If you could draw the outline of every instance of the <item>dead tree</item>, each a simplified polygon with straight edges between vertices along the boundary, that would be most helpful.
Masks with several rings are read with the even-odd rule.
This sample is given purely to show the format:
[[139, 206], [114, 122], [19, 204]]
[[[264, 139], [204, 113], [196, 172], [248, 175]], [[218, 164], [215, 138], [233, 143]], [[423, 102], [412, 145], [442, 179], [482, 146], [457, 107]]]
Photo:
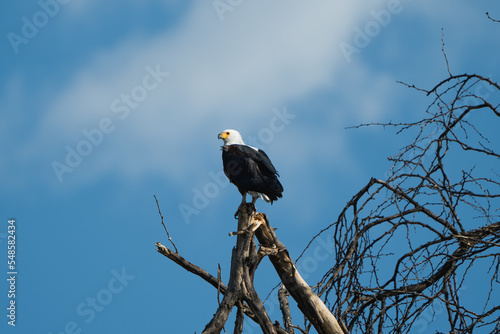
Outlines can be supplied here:
[[[433, 97], [424, 119], [410, 123], [389, 123], [380, 125], [399, 128], [398, 134], [415, 130], [415, 139], [395, 156], [388, 159], [394, 163], [385, 180], [372, 179], [348, 202], [336, 221], [317, 234], [310, 243], [327, 231], [332, 230], [335, 247], [333, 265], [320, 281], [315, 294], [299, 274], [284, 245], [279, 241], [264, 214], [255, 212], [253, 205], [242, 206], [238, 222], [237, 241], [232, 255], [230, 278], [227, 286], [218, 278], [184, 259], [179, 253], [157, 242], [158, 252], [208, 282], [224, 296], [215, 315], [202, 333], [220, 333], [233, 307], [238, 308], [234, 333], [242, 333], [244, 315], [259, 324], [264, 333], [293, 333], [294, 327], [307, 334], [312, 326], [319, 333], [424, 332], [430, 322], [439, 317], [447, 320], [449, 333], [471, 333], [478, 328], [490, 333], [500, 330], [500, 307], [497, 303], [500, 286], [498, 272], [500, 265], [500, 181], [498, 171], [500, 154], [494, 148], [499, 141], [498, 130], [488, 134], [480, 127], [485, 123], [500, 122], [499, 101], [500, 85], [489, 78], [475, 74], [451, 75], [429, 90], [414, 88]], [[253, 286], [253, 278], [260, 261], [268, 256], [285, 287], [309, 322], [303, 329], [292, 324], [287, 301], [282, 289], [280, 296], [280, 307], [283, 313], [283, 326], [271, 320]], [[477, 290], [477, 283], [482, 287], [472, 302], [462, 298], [462, 291]], [[261, 245], [257, 250], [254, 234]]]
[[[452, 333], [471, 333], [475, 330], [491, 333], [500, 331], [500, 283], [498, 273], [500, 262], [500, 182], [499, 167], [500, 85], [488, 77], [475, 74], [453, 75], [448, 67], [449, 76], [429, 90], [408, 86], [424, 93], [432, 99], [423, 119], [414, 122], [377, 124], [386, 127], [396, 127], [398, 135], [410, 133], [414, 139], [395, 156], [388, 158], [393, 164], [385, 180], [373, 178], [348, 202], [336, 221], [318, 234], [315, 238], [331, 230], [335, 244], [334, 264], [321, 280], [317, 294], [328, 302], [333, 313], [351, 332], [366, 333], [390, 333], [428, 332], [431, 322], [440, 320], [440, 325], [432, 329]], [[495, 130], [491, 131], [491, 124], [495, 124]]]
[[[224, 296], [213, 318], [206, 326], [202, 333], [208, 334], [221, 332], [233, 308], [237, 307], [237, 313], [234, 333], [243, 333], [243, 317], [246, 316], [257, 323], [264, 334], [281, 334], [294, 333], [293, 328], [301, 328], [292, 324], [290, 312], [285, 291], [293, 297], [302, 312], [320, 334], [339, 334], [343, 332], [332, 313], [299, 274], [285, 247], [278, 239], [265, 214], [256, 212], [253, 204], [248, 203], [241, 206], [238, 212], [238, 231], [229, 234], [237, 236], [236, 244], [232, 252], [231, 265], [229, 281], [227, 286], [206, 271], [187, 261], [180, 255], [160, 243], [155, 244], [159, 252], [185, 269], [201, 277], [219, 291]], [[272, 322], [253, 284], [254, 274], [264, 256], [268, 256], [283, 284], [279, 300], [281, 309], [283, 313], [284, 327], [277, 321]], [[255, 237], [259, 240], [260, 246], [257, 250]]]
[[[498, 144], [500, 140], [500, 85], [489, 77], [476, 74], [453, 75], [448, 65], [448, 77], [428, 90], [406, 85], [432, 98], [424, 118], [410, 123], [365, 124], [396, 128], [398, 135], [411, 134], [413, 139], [396, 155], [388, 159], [394, 164], [384, 179], [372, 179], [348, 201], [336, 220], [317, 234], [302, 253], [306, 253], [318, 237], [332, 230], [335, 247], [331, 267], [318, 283], [315, 294], [299, 274], [285, 247], [277, 238], [264, 213], [256, 213], [252, 205], [242, 206], [238, 223], [237, 240], [232, 256], [230, 278], [227, 286], [203, 269], [187, 261], [177, 252], [157, 243], [158, 252], [208, 282], [224, 296], [214, 317], [202, 333], [220, 333], [231, 310], [236, 307], [237, 313], [234, 333], [242, 333], [244, 316], [259, 324], [264, 333], [293, 333], [295, 328], [306, 334], [313, 326], [318, 333], [392, 333], [425, 332], [431, 322], [442, 319], [439, 330], [451, 333], [500, 332], [499, 278], [500, 258], [500, 185]], [[273, 324], [253, 286], [253, 278], [260, 262], [265, 256], [269, 257], [284, 286], [278, 293], [283, 319], [283, 326], [275, 320]], [[301, 328], [292, 324], [285, 288], [295, 300], [308, 322]], [[254, 235], [261, 245], [257, 250]], [[491, 132], [491, 124], [496, 124], [495, 130]], [[443, 53], [448, 64], [443, 42]]]
[[[387, 123], [378, 125], [397, 128], [399, 134], [414, 131], [414, 139], [395, 156], [388, 158], [393, 164], [385, 180], [372, 178], [346, 205], [336, 220], [315, 236], [309, 244], [327, 231], [333, 231], [335, 250], [331, 269], [322, 277], [315, 294], [301, 277], [283, 244], [279, 242], [264, 213], [256, 213], [251, 203], [240, 208], [236, 246], [233, 250], [229, 283], [225, 285], [217, 278], [186, 260], [176, 252], [157, 242], [157, 251], [208, 282], [224, 296], [214, 317], [202, 333], [220, 333], [233, 307], [238, 308], [234, 333], [242, 333], [244, 315], [259, 324], [263, 333], [293, 333], [294, 328], [306, 334], [313, 327], [320, 333], [382, 333], [423, 332], [435, 318], [446, 319], [448, 333], [470, 333], [478, 329], [488, 332], [500, 331], [498, 296], [500, 288], [498, 272], [500, 265], [500, 176], [498, 172], [500, 154], [495, 148], [500, 141], [499, 130], [489, 131], [484, 125], [499, 122], [500, 85], [490, 78], [475, 74], [452, 75], [450, 70], [450, 76], [429, 90], [408, 86], [433, 98], [424, 118], [410, 123]], [[283, 326], [276, 321], [272, 322], [253, 286], [253, 278], [260, 262], [265, 256], [269, 257], [284, 286], [308, 321], [303, 329], [293, 325], [285, 295], [282, 291], [279, 299], [284, 321]], [[473, 301], [462, 298], [463, 291], [478, 290]], [[260, 243], [258, 250], [254, 235]]]

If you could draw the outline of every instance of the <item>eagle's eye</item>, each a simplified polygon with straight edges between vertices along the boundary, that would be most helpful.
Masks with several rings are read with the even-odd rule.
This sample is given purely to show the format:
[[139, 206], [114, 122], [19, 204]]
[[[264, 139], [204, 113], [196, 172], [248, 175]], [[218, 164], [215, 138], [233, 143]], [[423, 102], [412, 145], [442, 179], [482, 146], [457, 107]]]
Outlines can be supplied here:
[[231, 134], [228, 132], [226, 132], [226, 135], [229, 136]]

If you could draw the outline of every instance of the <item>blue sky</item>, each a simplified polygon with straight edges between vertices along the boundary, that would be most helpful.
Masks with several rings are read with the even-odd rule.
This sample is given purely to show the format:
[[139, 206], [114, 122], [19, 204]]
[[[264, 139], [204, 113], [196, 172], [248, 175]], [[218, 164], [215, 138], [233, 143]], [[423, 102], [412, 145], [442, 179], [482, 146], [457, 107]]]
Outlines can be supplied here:
[[[265, 149], [279, 171], [285, 190], [283, 199], [271, 206], [259, 200], [257, 208], [267, 214], [294, 258], [313, 236], [336, 218], [341, 207], [372, 177], [383, 178], [390, 165], [385, 157], [395, 154], [408, 138], [377, 128], [346, 130], [346, 126], [379, 121], [407, 121], [421, 118], [429, 100], [395, 82], [406, 81], [428, 89], [448, 75], [441, 51], [441, 33], [443, 28], [452, 73], [476, 72], [495, 79], [499, 69], [498, 26], [485, 17], [486, 10], [500, 18], [499, 1], [290, 1], [106, 1], [11, 1], [0, 14], [2, 64], [0, 68], [0, 147], [1, 203], [0, 246], [6, 260], [7, 220], [17, 219], [17, 329], [6, 324], [7, 282], [0, 282], [1, 333], [58, 333], [79, 330], [83, 333], [200, 332], [217, 308], [216, 291], [155, 252], [155, 241], [167, 242], [153, 196], [157, 195], [170, 232], [183, 256], [214, 274], [219, 261], [227, 283], [230, 250], [235, 241], [226, 235], [237, 227], [233, 215], [241, 199], [235, 187], [221, 177], [221, 153], [217, 133], [227, 128], [239, 129], [247, 143]], [[264, 297], [278, 279], [268, 264], [263, 264], [256, 279]], [[312, 285], [329, 265], [326, 259], [312, 268], [304, 267], [305, 276]], [[315, 245], [329, 250], [326, 239]], [[281, 319], [277, 309], [271, 319]]]

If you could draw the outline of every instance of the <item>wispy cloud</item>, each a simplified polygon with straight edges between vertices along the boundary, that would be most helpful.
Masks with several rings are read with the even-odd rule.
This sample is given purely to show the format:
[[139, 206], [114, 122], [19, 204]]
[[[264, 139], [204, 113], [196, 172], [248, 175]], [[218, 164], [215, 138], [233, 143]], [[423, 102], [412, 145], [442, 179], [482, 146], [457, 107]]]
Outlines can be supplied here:
[[[37, 157], [49, 163], [64, 160], [67, 145], [74, 147], [84, 138], [82, 131], [96, 128], [102, 118], [110, 118], [117, 127], [82, 165], [80, 175], [82, 182], [91, 181], [110, 171], [127, 176], [139, 176], [145, 173], [158, 172], [175, 179], [189, 174], [186, 165], [208, 155], [203, 138], [212, 138], [216, 146], [215, 134], [223, 128], [256, 123], [259, 118], [273, 108], [312, 96], [319, 90], [334, 86], [339, 87], [338, 91], [346, 92], [349, 85], [355, 86], [354, 80], [350, 83], [341, 76], [336, 76], [347, 63], [338, 45], [352, 37], [353, 28], [362, 24], [371, 11], [387, 6], [386, 2], [378, 1], [369, 3], [320, 1], [311, 2], [297, 1], [251, 1], [237, 7], [221, 21], [211, 2], [195, 2], [176, 28], [151, 36], [134, 34], [114, 45], [94, 51], [88, 61], [74, 71], [68, 85], [49, 98], [50, 103], [41, 107], [43, 114], [39, 127], [33, 132], [32, 140], [24, 149], [24, 154]], [[120, 120], [111, 107], [113, 101], [128, 93], [141, 82], [146, 66], [157, 66], [171, 75], [134, 108], [125, 120]], [[350, 91], [354, 106], [349, 112], [337, 110], [355, 119], [363, 120], [374, 115], [379, 116], [386, 112], [386, 105], [382, 96], [390, 90], [390, 85], [395, 79], [383, 75], [375, 79], [372, 89], [367, 86], [362, 99], [356, 97], [360, 89]], [[358, 66], [353, 73], [362, 78], [372, 71], [368, 67]], [[90, 6], [81, 12], [92, 17], [95, 6]], [[52, 181], [58, 182], [56, 176], [52, 175]]]
[[[248, 121], [288, 99], [303, 96], [330, 82], [337, 62], [342, 61], [337, 45], [349, 32], [349, 28], [361, 9], [356, 5], [341, 5], [326, 1], [313, 3], [295, 2], [248, 3], [238, 9], [225, 22], [220, 21], [210, 5], [198, 2], [178, 29], [150, 38], [134, 36], [113, 48], [101, 50], [83, 67], [76, 71], [70, 84], [55, 96], [52, 104], [47, 106], [43, 121], [31, 144], [42, 154], [48, 153], [57, 160], [66, 145], [76, 145], [83, 137], [81, 130], [95, 128], [103, 117], [117, 118], [109, 108], [113, 100], [132, 89], [142, 78], [145, 66], [158, 64], [172, 75], [133, 111], [133, 115], [109, 136], [108, 144], [95, 148], [100, 159], [89, 159], [89, 169], [96, 178], [108, 168], [127, 174], [137, 169], [147, 172], [155, 169], [151, 163], [144, 164], [143, 160], [155, 161], [161, 158], [168, 167], [165, 173], [182, 173], [181, 168], [166, 162], [174, 156], [177, 160], [190, 159], [184, 148], [193, 145], [208, 134], [204, 129], [213, 129], [218, 132], [223, 119], [225, 124]], [[138, 149], [143, 153], [143, 159], [130, 159]], [[107, 156], [113, 156], [113, 161], [103, 160]]]

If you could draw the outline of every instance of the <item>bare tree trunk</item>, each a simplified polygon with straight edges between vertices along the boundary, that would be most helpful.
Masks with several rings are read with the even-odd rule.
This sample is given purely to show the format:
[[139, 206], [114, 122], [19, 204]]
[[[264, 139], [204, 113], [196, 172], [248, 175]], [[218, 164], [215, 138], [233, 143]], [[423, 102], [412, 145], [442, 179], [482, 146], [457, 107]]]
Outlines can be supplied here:
[[[190, 272], [195, 273], [220, 291], [224, 296], [214, 316], [204, 329], [202, 334], [220, 333], [223, 329], [234, 306], [238, 308], [234, 333], [242, 333], [243, 327], [243, 313], [260, 325], [262, 332], [266, 334], [284, 334], [293, 333], [293, 328], [300, 328], [293, 325], [290, 312], [288, 307], [283, 308], [286, 329], [282, 328], [278, 321], [273, 324], [253, 284], [255, 272], [263, 257], [268, 256], [287, 290], [297, 303], [300, 310], [320, 334], [340, 334], [344, 333], [332, 313], [299, 274], [285, 247], [277, 238], [273, 230], [270, 226], [266, 215], [262, 213], [256, 213], [255, 208], [250, 202], [239, 207], [238, 231], [229, 234], [237, 236], [236, 246], [232, 251], [230, 277], [227, 287], [219, 280], [204, 270], [192, 264], [160, 243], [156, 244], [159, 252]], [[288, 306], [284, 292], [281, 297], [280, 304]], [[254, 234], [261, 244], [258, 251], [255, 243]]]
[[254, 229], [258, 227], [254, 226], [252, 220], [254, 213], [249, 205], [241, 207], [239, 213], [237, 238], [236, 246], [232, 252], [230, 277], [227, 290], [221, 303], [217, 311], [212, 319], [207, 325], [202, 333], [207, 334], [216, 333], [220, 333], [233, 307], [239, 301], [246, 301], [252, 311], [255, 315], [264, 334], [277, 334], [276, 330], [271, 321], [253, 285], [253, 273], [250, 268], [258, 264], [261, 259], [257, 259], [255, 242], [253, 241]]

